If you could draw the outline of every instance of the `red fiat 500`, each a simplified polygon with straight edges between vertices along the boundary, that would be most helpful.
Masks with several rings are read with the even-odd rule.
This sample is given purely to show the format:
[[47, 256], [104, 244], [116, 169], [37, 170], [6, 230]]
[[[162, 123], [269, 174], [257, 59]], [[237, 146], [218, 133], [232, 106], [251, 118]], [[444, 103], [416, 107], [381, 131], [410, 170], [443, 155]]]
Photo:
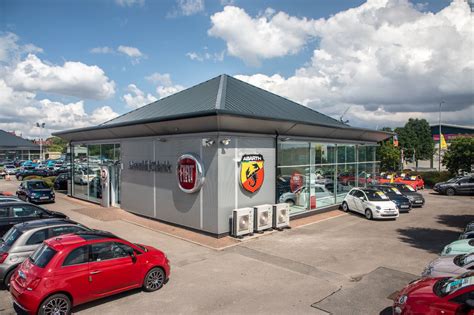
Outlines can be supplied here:
[[474, 273], [471, 272], [455, 278], [425, 278], [417, 280], [411, 283], [400, 292], [394, 302], [393, 311], [394, 314], [417, 314], [436, 315], [440, 314], [453, 315], [474, 315]]
[[168, 278], [170, 273], [169, 261], [164, 253], [152, 247], [128, 242], [109, 233], [100, 231], [89, 231], [65, 235], [47, 240], [26, 260], [18, 268], [11, 280], [10, 290], [14, 300], [14, 307], [19, 312], [26, 312], [30, 314], [69, 314], [73, 306], [135, 288], [143, 287], [144, 291], [155, 291], [161, 288]]

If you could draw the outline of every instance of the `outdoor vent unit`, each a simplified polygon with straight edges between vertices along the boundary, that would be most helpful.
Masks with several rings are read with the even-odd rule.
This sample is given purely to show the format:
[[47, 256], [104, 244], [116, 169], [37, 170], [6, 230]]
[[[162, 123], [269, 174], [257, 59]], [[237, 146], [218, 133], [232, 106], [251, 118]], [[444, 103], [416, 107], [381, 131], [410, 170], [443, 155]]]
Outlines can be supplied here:
[[272, 229], [272, 225], [273, 221], [272, 222], [273, 214], [273, 206], [269, 204], [265, 204], [263, 205], [255, 206], [254, 209], [254, 231], [259, 232], [263, 232], [263, 231], [268, 229]]
[[289, 216], [290, 212], [289, 205], [286, 203], [281, 203], [273, 205], [273, 228], [280, 229], [285, 228], [289, 228]]
[[254, 209], [249, 207], [246, 208], [234, 209], [232, 213], [232, 226], [231, 233], [232, 231], [232, 236], [237, 237], [241, 237], [248, 234], [252, 234], [254, 226], [253, 222], [254, 216]]

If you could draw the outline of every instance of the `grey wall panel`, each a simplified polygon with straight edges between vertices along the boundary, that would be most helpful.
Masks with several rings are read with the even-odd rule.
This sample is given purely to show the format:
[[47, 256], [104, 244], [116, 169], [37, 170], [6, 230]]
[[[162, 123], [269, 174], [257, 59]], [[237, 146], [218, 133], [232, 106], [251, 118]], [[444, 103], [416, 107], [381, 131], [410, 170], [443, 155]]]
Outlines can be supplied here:
[[[230, 135], [231, 143], [228, 147], [224, 147], [220, 143], [218, 168], [219, 184], [218, 198], [219, 224], [218, 229], [220, 234], [229, 232], [229, 218], [234, 208], [246, 207], [275, 202], [275, 139], [272, 137], [250, 137], [236, 136], [234, 137]], [[240, 168], [240, 163], [241, 157], [245, 154], [262, 154], [264, 158], [264, 162], [265, 178], [262, 187], [256, 192], [252, 194], [244, 190], [239, 184]]]
[[154, 216], [154, 211], [153, 173], [144, 171], [132, 170], [128, 169], [129, 162], [132, 161], [153, 160], [153, 140], [136, 140], [132, 141], [126, 140], [122, 142], [121, 147], [122, 161], [124, 166], [122, 171], [121, 180], [121, 207], [126, 210], [147, 216]]
[[202, 230], [216, 234], [218, 233], [218, 150], [216, 144], [211, 147], [202, 147], [202, 159], [204, 164], [206, 177], [205, 182], [202, 188]]

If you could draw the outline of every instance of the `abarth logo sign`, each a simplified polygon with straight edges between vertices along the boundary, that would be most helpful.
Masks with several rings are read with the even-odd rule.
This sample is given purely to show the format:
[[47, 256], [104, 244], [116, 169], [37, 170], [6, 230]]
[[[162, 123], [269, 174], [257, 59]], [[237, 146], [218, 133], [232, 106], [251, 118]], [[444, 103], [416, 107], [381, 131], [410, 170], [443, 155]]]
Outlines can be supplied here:
[[249, 192], [253, 193], [260, 189], [263, 183], [264, 179], [264, 157], [260, 154], [252, 154], [248, 155], [243, 155], [240, 164], [240, 183], [242, 187]]

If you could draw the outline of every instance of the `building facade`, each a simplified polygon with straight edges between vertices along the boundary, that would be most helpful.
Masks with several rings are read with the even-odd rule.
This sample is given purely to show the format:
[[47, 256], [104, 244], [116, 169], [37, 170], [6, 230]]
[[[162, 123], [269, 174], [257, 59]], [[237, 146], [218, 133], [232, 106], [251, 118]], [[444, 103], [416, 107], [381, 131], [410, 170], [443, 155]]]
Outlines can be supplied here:
[[4, 130], [0, 130], [0, 161], [28, 160], [35, 159], [39, 159], [40, 155], [40, 146], [26, 139], [17, 136]]
[[[218, 236], [229, 234], [229, 219], [233, 209], [264, 204], [286, 202], [290, 204], [292, 216], [304, 215], [333, 207], [338, 204], [352, 187], [369, 185], [378, 171], [378, 163], [375, 159], [375, 147], [377, 142], [387, 138], [390, 134], [366, 129], [354, 128], [303, 106], [228, 76], [223, 75], [121, 116], [96, 127], [66, 131], [56, 134], [70, 141], [71, 160], [73, 167], [71, 195], [89, 201], [120, 207], [131, 212]], [[108, 181], [104, 187], [103, 178]]]

